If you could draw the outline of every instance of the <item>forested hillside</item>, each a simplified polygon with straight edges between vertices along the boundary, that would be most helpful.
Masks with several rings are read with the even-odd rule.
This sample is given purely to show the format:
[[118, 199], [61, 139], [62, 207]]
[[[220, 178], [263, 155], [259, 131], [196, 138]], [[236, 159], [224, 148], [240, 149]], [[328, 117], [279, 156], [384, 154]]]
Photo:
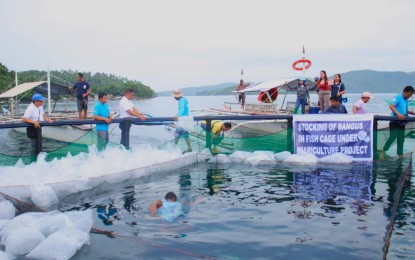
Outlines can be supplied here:
[[[89, 82], [91, 86], [93, 94], [97, 94], [102, 91], [115, 96], [119, 96], [123, 95], [123, 90], [126, 88], [130, 88], [134, 90], [135, 96], [147, 98], [155, 97], [156, 93], [150, 87], [145, 85], [138, 81], [132, 80], [128, 80], [127, 78], [105, 73], [97, 73], [93, 74], [89, 72], [83, 72], [85, 80]], [[72, 86], [76, 79], [76, 74], [79, 72], [70, 70], [68, 71], [60, 70], [62, 71], [51, 71], [51, 81], [55, 83]], [[0, 63], [0, 93], [11, 87], [14, 81], [15, 73], [14, 71], [9, 71], [8, 68]], [[18, 72], [18, 82], [20, 83], [44, 80], [47, 74], [46, 71], [31, 70], [31, 71]]]

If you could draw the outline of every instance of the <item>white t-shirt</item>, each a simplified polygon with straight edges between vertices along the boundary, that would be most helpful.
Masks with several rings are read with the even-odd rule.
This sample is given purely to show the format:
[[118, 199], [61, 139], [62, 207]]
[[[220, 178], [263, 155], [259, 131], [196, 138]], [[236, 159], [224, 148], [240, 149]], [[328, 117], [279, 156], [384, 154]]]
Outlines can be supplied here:
[[132, 101], [127, 99], [124, 95], [120, 101], [119, 107], [120, 117], [120, 118], [124, 118], [133, 117], [126, 111], [133, 109], [134, 105]]
[[43, 106], [36, 107], [32, 102], [27, 108], [23, 116], [23, 118], [26, 118], [35, 121], [44, 121], [44, 113]]
[[357, 114], [365, 114], [365, 104], [360, 98], [360, 100], [356, 102], [354, 106], [356, 106], [358, 110], [357, 109]]

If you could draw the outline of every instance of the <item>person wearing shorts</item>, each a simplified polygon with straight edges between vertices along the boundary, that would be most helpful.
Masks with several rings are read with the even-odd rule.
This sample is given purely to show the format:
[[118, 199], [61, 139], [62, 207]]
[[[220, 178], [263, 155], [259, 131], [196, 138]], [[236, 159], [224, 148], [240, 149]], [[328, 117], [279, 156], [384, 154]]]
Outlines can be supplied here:
[[[77, 108], [79, 113], [79, 118], [82, 119], [86, 119], [87, 117], [88, 103], [88, 97], [91, 92], [91, 88], [89, 83], [88, 82], [84, 80], [84, 77], [82, 73], [77, 73], [77, 77], [76, 75], [77, 81], [72, 88], [76, 89], [77, 104]], [[82, 111], [84, 111], [83, 115]]]

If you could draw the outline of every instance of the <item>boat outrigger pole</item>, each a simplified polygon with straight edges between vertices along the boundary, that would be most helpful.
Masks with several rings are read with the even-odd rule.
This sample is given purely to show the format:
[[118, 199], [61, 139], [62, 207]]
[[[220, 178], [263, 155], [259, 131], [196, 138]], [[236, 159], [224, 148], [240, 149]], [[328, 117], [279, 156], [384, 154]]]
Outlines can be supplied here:
[[51, 91], [50, 74], [49, 63], [48, 61], [48, 65], [47, 82], [47, 86], [48, 90], [47, 88], [48, 94], [47, 98], [48, 104], [48, 112], [50, 116], [52, 114], [51, 105]]

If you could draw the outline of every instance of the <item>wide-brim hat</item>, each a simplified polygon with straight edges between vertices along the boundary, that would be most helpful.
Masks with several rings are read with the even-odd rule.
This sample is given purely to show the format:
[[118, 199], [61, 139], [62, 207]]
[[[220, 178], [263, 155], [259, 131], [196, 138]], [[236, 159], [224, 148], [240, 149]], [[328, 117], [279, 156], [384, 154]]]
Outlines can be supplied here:
[[363, 92], [362, 97], [364, 97], [373, 98], [373, 97], [370, 92]]
[[172, 95], [175, 97], [179, 97], [183, 96], [183, 94], [180, 89], [177, 89], [173, 91]]

